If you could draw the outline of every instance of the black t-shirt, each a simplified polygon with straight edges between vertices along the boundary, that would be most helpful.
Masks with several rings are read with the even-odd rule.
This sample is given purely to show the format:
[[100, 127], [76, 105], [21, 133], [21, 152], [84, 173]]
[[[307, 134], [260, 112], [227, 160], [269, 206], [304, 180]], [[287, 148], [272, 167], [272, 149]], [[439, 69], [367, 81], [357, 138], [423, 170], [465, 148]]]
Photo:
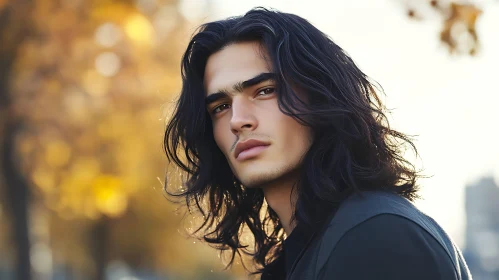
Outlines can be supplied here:
[[[435, 238], [414, 222], [401, 216], [390, 214], [382, 214], [373, 217], [361, 223], [348, 231], [336, 245], [323, 269], [319, 275], [319, 279], [349, 279], [353, 280], [376, 279], [396, 280], [403, 279], [411, 280], [420, 279], [457, 279], [457, 275], [452, 261], [445, 250]], [[285, 279], [285, 275], [289, 271], [302, 250], [306, 249], [308, 242], [314, 237], [303, 228], [298, 225], [284, 242], [284, 252], [274, 264], [262, 275], [261, 279]]]

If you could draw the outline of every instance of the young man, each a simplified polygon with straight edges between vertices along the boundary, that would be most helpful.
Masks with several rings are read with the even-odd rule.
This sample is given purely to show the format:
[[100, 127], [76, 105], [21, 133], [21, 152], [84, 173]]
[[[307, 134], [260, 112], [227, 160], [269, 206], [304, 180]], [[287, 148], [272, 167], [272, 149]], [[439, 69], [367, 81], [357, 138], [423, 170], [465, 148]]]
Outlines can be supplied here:
[[[419, 176], [414, 167], [401, 156], [401, 146], [403, 142], [415, 149], [411, 141], [403, 134], [390, 129], [375, 87], [342, 49], [307, 21], [295, 15], [257, 8], [242, 16], [205, 24], [191, 40], [182, 59], [183, 88], [173, 116], [166, 129], [165, 149], [170, 160], [188, 174], [185, 192], [176, 195], [185, 197], [187, 204], [200, 210], [204, 217], [204, 240], [223, 250], [232, 250], [232, 262], [236, 253], [251, 253], [264, 279], [472, 279], [459, 250], [435, 221], [418, 211], [411, 202], [417, 197], [416, 180]], [[249, 251], [240, 238], [244, 226], [250, 230], [254, 238], [254, 249]]]

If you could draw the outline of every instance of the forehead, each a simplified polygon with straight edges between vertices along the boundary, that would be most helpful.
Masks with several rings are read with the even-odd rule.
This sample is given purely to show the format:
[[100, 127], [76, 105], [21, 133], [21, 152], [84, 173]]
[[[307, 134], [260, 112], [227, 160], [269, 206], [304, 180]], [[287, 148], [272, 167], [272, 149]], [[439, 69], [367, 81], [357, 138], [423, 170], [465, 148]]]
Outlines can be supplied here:
[[270, 72], [270, 65], [265, 58], [267, 54], [264, 48], [257, 42], [242, 42], [228, 45], [219, 51], [213, 54], [209, 57], [205, 68], [204, 83], [205, 89], [207, 94], [223, 89], [228, 89], [237, 83], [251, 78], [263, 72]]

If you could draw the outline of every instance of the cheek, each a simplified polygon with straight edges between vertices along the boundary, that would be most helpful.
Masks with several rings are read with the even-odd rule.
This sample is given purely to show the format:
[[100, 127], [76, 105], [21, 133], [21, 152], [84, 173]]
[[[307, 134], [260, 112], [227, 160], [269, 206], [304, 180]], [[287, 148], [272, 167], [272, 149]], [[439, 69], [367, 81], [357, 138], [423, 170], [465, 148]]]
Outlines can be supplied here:
[[214, 139], [217, 145], [224, 155], [226, 155], [230, 152], [231, 142], [231, 134], [229, 129], [223, 129], [220, 123], [216, 123], [218, 124], [213, 124], [213, 133]]

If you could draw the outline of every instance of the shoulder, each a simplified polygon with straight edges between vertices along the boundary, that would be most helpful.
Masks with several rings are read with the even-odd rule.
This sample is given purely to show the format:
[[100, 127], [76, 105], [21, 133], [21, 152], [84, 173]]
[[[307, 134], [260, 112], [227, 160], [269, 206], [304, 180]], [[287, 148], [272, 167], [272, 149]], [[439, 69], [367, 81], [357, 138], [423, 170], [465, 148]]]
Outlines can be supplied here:
[[375, 278], [392, 279], [457, 279], [453, 263], [446, 251], [435, 238], [415, 222], [399, 215], [391, 214], [381, 214], [372, 217], [358, 224], [347, 231], [336, 244], [321, 271], [322, 275], [333, 275], [340, 278], [348, 276], [348, 279], [371, 279]]

